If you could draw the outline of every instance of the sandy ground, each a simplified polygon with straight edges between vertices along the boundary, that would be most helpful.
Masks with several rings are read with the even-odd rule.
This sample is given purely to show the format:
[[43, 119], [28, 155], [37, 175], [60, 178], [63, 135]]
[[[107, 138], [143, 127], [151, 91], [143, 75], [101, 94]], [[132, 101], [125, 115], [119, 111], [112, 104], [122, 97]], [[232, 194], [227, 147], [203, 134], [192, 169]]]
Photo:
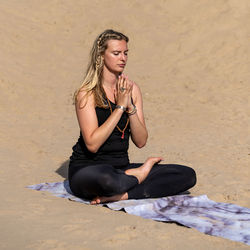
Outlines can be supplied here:
[[0, 0], [0, 136], [1, 140], [0, 149], [0, 185], [1, 189], [0, 218], [0, 249], [248, 249], [246, 245], [211, 236], [174, 224], [156, 222], [99, 207], [83, 205], [54, 197], [46, 193], [39, 193], [25, 188], [25, 186], [42, 182], [63, 181], [66, 176], [68, 158], [79, 133], [72, 102], [72, 94], [80, 84], [87, 64], [89, 51], [96, 36], [106, 28], [112, 28], [123, 32], [130, 37], [129, 63], [126, 72], [141, 88], [143, 95], [146, 120], [150, 136], [146, 147], [140, 150], [131, 145], [130, 153], [132, 162], [140, 162], [150, 155], [162, 155], [167, 163], [179, 163], [191, 166], [197, 171], [198, 183], [191, 191], [192, 195], [207, 194], [210, 199], [221, 202], [228, 202], [250, 207], [250, 124], [250, 48], [249, 44], [250, 32], [250, 0], [206, 0], [202, 1], [190, 0], [129, 1], [43, 0]]

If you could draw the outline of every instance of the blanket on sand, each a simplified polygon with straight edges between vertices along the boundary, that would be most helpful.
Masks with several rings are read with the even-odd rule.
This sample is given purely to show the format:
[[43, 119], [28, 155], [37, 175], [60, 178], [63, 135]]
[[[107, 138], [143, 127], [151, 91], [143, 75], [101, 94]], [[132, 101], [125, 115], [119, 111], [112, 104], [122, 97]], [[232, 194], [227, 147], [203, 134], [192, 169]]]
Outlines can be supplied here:
[[[195, 197], [188, 195], [176, 195], [174, 196], [152, 199], [129, 200], [114, 202], [103, 204], [99, 204], [100, 206], [104, 205], [113, 210], [119, 210], [124, 209], [127, 213], [143, 217], [144, 218], [160, 221], [175, 222], [185, 226], [197, 229], [197, 230], [206, 234], [221, 237], [235, 241], [239, 241], [244, 243], [250, 245], [250, 209], [233, 204], [227, 203], [219, 203], [211, 200], [205, 195]], [[78, 198], [73, 195], [69, 187], [68, 181], [52, 183], [44, 183], [28, 186], [28, 188], [40, 191], [47, 191], [58, 197], [66, 198], [70, 200], [86, 204], [90, 204], [90, 201]]]

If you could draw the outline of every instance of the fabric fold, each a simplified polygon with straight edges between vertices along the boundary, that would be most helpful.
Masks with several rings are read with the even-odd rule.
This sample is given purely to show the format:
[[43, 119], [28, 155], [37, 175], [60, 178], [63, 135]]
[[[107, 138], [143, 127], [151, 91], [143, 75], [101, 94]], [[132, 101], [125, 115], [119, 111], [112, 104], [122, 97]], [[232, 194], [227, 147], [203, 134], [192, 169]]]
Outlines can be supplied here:
[[[154, 199], [128, 200], [102, 204], [97, 205], [99, 206], [104, 206], [104, 205], [113, 210], [119, 210], [124, 209], [129, 214], [140, 216], [147, 219], [151, 219], [159, 221], [174, 222], [178, 223], [187, 227], [194, 228], [203, 233], [245, 243], [246, 244], [250, 245], [250, 209], [229, 203], [221, 203], [210, 200], [206, 195], [196, 196], [196, 197], [188, 195], [177, 195], [173, 196]], [[66, 198], [70, 200], [86, 204], [90, 204], [90, 200], [85, 200], [74, 196], [70, 190], [68, 181], [63, 182], [49, 183], [44, 183], [27, 186], [27, 188], [33, 189], [39, 191], [47, 191], [58, 197]]]

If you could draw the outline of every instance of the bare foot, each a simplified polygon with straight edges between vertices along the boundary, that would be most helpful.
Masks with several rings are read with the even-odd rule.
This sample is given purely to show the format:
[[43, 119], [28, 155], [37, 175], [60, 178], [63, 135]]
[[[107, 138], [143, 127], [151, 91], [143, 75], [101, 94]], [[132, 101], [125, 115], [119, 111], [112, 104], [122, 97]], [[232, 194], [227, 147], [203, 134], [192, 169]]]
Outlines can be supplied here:
[[124, 172], [128, 175], [131, 175], [135, 176], [138, 180], [139, 184], [143, 182], [146, 178], [148, 175], [154, 164], [158, 163], [164, 159], [161, 157], [149, 157], [142, 166], [138, 168], [129, 169]]
[[129, 199], [128, 198], [128, 194], [126, 193], [122, 193], [124, 194], [119, 194], [109, 197], [97, 197], [92, 200], [90, 204], [93, 205], [103, 203], [114, 201], [125, 200]]

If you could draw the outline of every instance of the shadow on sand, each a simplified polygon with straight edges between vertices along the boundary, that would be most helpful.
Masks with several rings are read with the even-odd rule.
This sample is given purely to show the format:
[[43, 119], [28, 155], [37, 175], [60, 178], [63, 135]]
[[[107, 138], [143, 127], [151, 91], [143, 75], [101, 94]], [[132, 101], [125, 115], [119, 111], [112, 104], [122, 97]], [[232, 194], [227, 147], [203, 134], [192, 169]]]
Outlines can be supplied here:
[[61, 164], [61, 165], [55, 172], [67, 180], [68, 178], [68, 173], [69, 159], [65, 161]]

